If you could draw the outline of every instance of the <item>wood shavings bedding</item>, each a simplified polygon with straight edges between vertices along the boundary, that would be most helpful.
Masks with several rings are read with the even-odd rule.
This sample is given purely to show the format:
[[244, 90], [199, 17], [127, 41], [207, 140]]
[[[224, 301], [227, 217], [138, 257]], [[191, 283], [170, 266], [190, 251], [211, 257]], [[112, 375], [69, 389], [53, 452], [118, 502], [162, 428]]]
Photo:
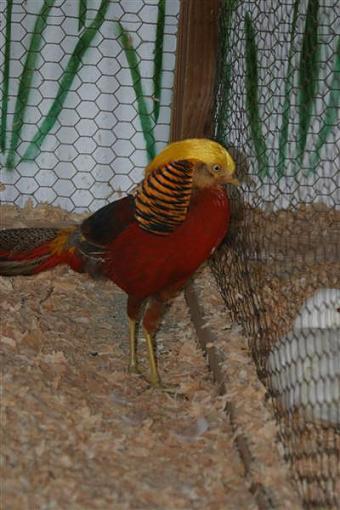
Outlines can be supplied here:
[[[197, 345], [183, 295], [178, 296], [167, 313], [158, 336], [160, 371], [165, 383], [178, 384], [180, 395], [174, 396], [150, 389], [144, 379], [126, 372], [128, 349], [125, 307], [126, 297], [112, 283], [92, 280], [59, 266], [55, 270], [32, 277], [0, 278], [2, 385], [1, 452], [2, 506], [11, 510], [31, 508], [120, 510], [225, 509], [256, 508], [255, 500], [249, 491], [242, 464], [233, 444], [233, 432], [224, 415], [224, 402], [217, 394], [201, 352]], [[28, 207], [22, 210], [9, 206], [0, 207], [0, 216], [3, 227], [44, 224], [47, 217], [51, 224], [79, 220], [79, 216], [69, 214], [62, 210], [43, 205], [36, 208]], [[145, 345], [140, 338], [140, 351], [143, 373], [148, 371]]]
[[234, 439], [239, 449], [246, 468], [248, 478], [260, 508], [276, 508], [295, 509], [302, 508], [302, 502], [296, 492], [289, 473], [288, 466], [283, 460], [281, 454], [281, 447], [278, 441], [278, 429], [273, 419], [271, 411], [266, 405], [266, 390], [258, 378], [254, 362], [251, 357], [245, 337], [241, 333], [241, 328], [229, 321], [223, 300], [217, 289], [217, 285], [208, 266], [195, 278], [193, 286], [187, 289], [187, 298], [190, 304], [197, 302], [199, 307], [194, 313], [196, 327], [201, 328], [199, 317], [203, 317], [203, 330], [209, 328], [208, 342], [205, 346], [209, 362], [216, 381], [220, 386], [221, 395], [234, 430]]

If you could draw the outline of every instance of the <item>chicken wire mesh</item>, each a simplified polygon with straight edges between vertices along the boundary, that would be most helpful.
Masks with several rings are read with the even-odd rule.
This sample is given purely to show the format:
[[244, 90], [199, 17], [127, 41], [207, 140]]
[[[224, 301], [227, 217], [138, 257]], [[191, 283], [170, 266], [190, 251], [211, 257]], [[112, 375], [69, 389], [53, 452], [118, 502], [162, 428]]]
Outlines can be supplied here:
[[215, 136], [230, 147], [235, 156], [243, 183], [241, 193], [232, 191], [233, 220], [230, 232], [225, 244], [213, 260], [212, 265], [226, 303], [248, 334], [250, 348], [261, 379], [267, 387], [279, 426], [280, 438], [305, 508], [340, 508], [340, 184], [339, 180], [340, 158], [339, 106], [340, 94], [340, 4], [337, 0], [253, 1], [222, 1], [219, 71], [215, 117]]
[[34, 202], [45, 202], [78, 212], [85, 210], [94, 211], [128, 191], [140, 180], [147, 160], [168, 142], [179, 1], [137, 0], [36, 0], [27, 2], [20, 0], [0, 0], [0, 64], [1, 76], [0, 161], [1, 201], [23, 206], [29, 198]]

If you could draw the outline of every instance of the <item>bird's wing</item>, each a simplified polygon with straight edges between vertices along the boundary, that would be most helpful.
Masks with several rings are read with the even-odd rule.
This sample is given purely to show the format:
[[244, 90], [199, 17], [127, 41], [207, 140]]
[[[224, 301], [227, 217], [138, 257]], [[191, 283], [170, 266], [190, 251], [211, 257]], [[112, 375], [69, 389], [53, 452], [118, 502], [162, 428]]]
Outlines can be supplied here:
[[97, 211], [85, 220], [70, 236], [69, 242], [72, 247], [76, 249], [76, 252], [82, 261], [82, 270], [91, 274], [92, 276], [97, 277], [103, 275], [103, 263], [104, 263], [111, 244], [131, 223], [135, 223], [135, 207], [134, 198], [131, 194], [121, 199], [107, 205]]
[[100, 209], [84, 221], [81, 225], [80, 229], [82, 237], [88, 242], [98, 247], [104, 247], [109, 244], [132, 223], [135, 221], [135, 203], [134, 198], [131, 194], [125, 197], [109, 204]]

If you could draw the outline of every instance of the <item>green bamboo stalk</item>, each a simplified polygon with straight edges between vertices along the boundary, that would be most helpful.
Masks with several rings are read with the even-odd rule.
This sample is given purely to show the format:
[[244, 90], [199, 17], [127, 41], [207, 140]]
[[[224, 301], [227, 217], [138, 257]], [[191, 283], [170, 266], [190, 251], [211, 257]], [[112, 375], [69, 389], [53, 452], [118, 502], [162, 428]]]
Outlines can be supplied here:
[[79, 9], [78, 20], [78, 28], [79, 32], [83, 27], [85, 27], [86, 18], [87, 8], [87, 0], [79, 0], [79, 6], [78, 4]]
[[161, 86], [162, 74], [163, 52], [164, 35], [165, 17], [165, 0], [159, 0], [158, 9], [158, 15], [156, 33], [155, 48], [154, 59], [153, 82], [154, 91], [153, 94], [153, 99], [154, 103], [153, 114], [155, 123], [157, 123], [159, 117], [160, 107]]
[[110, 0], [102, 0], [101, 4], [95, 17], [89, 27], [85, 29], [73, 51], [63, 75], [60, 81], [57, 94], [47, 114], [38, 130], [24, 154], [22, 160], [32, 160], [36, 158], [40, 151], [41, 146], [47, 135], [54, 125], [62, 109], [72, 83], [82, 63], [82, 58], [84, 54], [89, 47], [104, 21], [107, 10], [110, 4]]
[[293, 74], [292, 63], [295, 52], [294, 42], [296, 33], [296, 29], [298, 14], [298, 8], [301, 0], [295, 0], [294, 5], [291, 29], [290, 34], [290, 46], [288, 56], [287, 72], [285, 81], [284, 102], [282, 112], [282, 120], [279, 138], [279, 156], [277, 170], [278, 177], [281, 178], [284, 174], [288, 140], [288, 135], [289, 121], [291, 106], [291, 96], [293, 85]]
[[319, 68], [318, 23], [319, 0], [309, 0], [307, 10], [302, 45], [299, 68], [299, 93], [298, 97], [299, 115], [299, 128], [297, 142], [297, 160], [300, 165], [303, 159], [308, 133], [311, 122], [317, 89], [319, 72]]
[[38, 15], [37, 16], [25, 62], [22, 74], [20, 79], [17, 97], [16, 101], [10, 146], [6, 164], [8, 168], [13, 168], [15, 163], [15, 154], [20, 137], [22, 128], [24, 123], [24, 117], [28, 101], [29, 94], [31, 87], [33, 75], [39, 55], [43, 40], [42, 34], [46, 26], [48, 16], [50, 11], [54, 4], [54, 0], [45, 0], [43, 5]]
[[152, 160], [155, 156], [155, 140], [153, 132], [153, 125], [151, 116], [147, 108], [144, 91], [143, 92], [142, 81], [138, 61], [138, 57], [136, 51], [133, 46], [130, 38], [121, 23], [117, 21], [119, 29], [118, 39], [125, 53], [131, 75], [132, 82], [136, 98], [138, 111], [144, 137], [146, 144], [146, 148], [149, 160]]
[[309, 166], [310, 168], [309, 172], [314, 173], [320, 161], [320, 153], [321, 149], [326, 142], [328, 137], [335, 127], [339, 125], [339, 121], [340, 93], [340, 37], [339, 35], [337, 42], [335, 57], [335, 63], [333, 72], [332, 81], [330, 86], [328, 103], [324, 115], [323, 125], [319, 133], [315, 148], [312, 154], [311, 162]]
[[258, 58], [258, 52], [256, 42], [256, 34], [250, 14], [246, 12], [245, 21], [245, 77], [246, 99], [246, 109], [252, 138], [259, 169], [259, 176], [264, 177], [269, 175], [269, 165], [265, 140], [262, 131], [262, 125], [259, 108], [258, 73], [258, 68], [257, 64]]
[[6, 13], [5, 17], [6, 21], [5, 44], [4, 56], [3, 79], [2, 107], [1, 114], [0, 139], [0, 148], [1, 152], [5, 152], [6, 148], [7, 119], [8, 103], [9, 78], [10, 60], [11, 38], [11, 30], [12, 12], [13, 0], [7, 0]]

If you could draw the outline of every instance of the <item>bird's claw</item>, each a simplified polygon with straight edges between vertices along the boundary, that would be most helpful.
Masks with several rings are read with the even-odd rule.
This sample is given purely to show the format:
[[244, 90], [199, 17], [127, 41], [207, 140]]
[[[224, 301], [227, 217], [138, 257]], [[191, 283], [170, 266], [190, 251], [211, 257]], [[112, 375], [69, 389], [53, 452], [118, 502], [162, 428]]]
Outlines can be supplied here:
[[136, 364], [130, 364], [127, 369], [128, 373], [132, 374], [141, 375], [141, 372], [139, 368]]
[[180, 389], [179, 386], [173, 385], [169, 385], [163, 384], [160, 380], [153, 382], [152, 380], [149, 384], [149, 389], [161, 391], [161, 392], [165, 393], [174, 397], [180, 396], [184, 396], [180, 393]]

